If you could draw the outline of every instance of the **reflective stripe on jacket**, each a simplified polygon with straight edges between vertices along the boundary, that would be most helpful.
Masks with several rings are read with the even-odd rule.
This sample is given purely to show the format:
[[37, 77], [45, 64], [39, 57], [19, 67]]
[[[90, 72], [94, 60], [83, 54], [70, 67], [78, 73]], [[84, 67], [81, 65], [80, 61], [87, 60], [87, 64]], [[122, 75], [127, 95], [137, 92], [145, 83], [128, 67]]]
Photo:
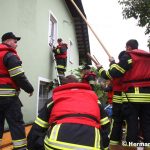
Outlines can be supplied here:
[[[53, 93], [53, 97], [54, 104], [50, 117], [49, 122], [50, 124], [55, 123], [76, 123], [83, 124], [100, 128], [100, 110], [98, 104], [98, 98], [94, 91], [93, 92], [90, 86], [90, 85], [82, 83], [70, 83], [58, 87], [54, 89]], [[67, 115], [69, 115], [70, 116], [68, 118]], [[72, 118], [70, 115], [73, 115]], [[74, 115], [78, 114], [77, 115], [77, 116]], [[66, 117], [62, 117], [64, 116], [66, 116]]]
[[13, 54], [16, 55], [19, 59], [19, 57], [14, 49], [8, 47], [2, 44], [0, 44], [0, 84], [2, 85], [6, 85], [4, 84], [9, 85], [13, 88], [16, 89], [18, 89], [17, 85], [15, 83], [12, 79], [11, 77], [16, 75], [17, 74], [19, 73], [17, 72], [22, 72], [21, 68], [17, 67], [19, 68], [15, 68], [8, 70], [7, 69], [4, 64], [3, 61], [5, 55], [9, 52], [15, 53]]
[[45, 150], [57, 149], [70, 150], [100, 150], [100, 134], [99, 129], [95, 128], [95, 137], [94, 140], [95, 138], [94, 142], [95, 141], [93, 146], [82, 145], [80, 144], [75, 144], [70, 142], [64, 141], [59, 141], [58, 138], [59, 132], [61, 125], [62, 124], [58, 124], [53, 127], [50, 135], [47, 134], [44, 141]]
[[[130, 92], [130, 89], [129, 90], [129, 91], [122, 94], [123, 102], [131, 102], [146, 103], [150, 103], [150, 92], [148, 91], [150, 91], [149, 87], [141, 88], [143, 87], [133, 87], [135, 88], [130, 88], [135, 90]], [[141, 90], [142, 89], [144, 90]]]

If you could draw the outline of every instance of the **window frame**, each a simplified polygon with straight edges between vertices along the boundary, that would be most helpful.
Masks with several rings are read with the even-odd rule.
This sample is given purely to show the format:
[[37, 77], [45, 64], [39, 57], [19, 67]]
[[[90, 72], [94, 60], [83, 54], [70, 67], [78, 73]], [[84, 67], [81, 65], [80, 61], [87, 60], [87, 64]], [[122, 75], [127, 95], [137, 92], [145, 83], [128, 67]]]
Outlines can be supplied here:
[[68, 54], [67, 52], [68, 56], [67, 55], [69, 64], [73, 64], [73, 60], [72, 55], [73, 57], [72, 53], [73, 55], [73, 43], [71, 39], [69, 39], [68, 50]]
[[[57, 19], [54, 14], [50, 11], [49, 12], [49, 16], [48, 21], [49, 19], [48, 24], [48, 46], [53, 47], [55, 44], [56, 46], [57, 40], [58, 35], [57, 37], [58, 29], [58, 23]], [[52, 27], [51, 27], [53, 24], [53, 34], [52, 31]]]
[[[40, 83], [42, 82], [49, 83], [52, 81], [46, 78], [40, 77], [38, 77], [38, 83], [37, 96], [37, 107], [36, 114], [37, 116], [39, 111], [39, 107], [40, 101], [39, 103], [40, 99]], [[49, 99], [52, 95], [52, 91], [49, 91], [48, 94], [48, 98], [46, 99]]]

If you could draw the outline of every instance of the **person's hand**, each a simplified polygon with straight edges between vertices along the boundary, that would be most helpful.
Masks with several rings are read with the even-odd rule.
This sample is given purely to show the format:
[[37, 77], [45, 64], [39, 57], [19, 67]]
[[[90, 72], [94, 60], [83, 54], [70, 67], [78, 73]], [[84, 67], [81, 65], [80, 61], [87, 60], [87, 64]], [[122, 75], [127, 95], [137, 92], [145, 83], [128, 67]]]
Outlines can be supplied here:
[[109, 62], [112, 63], [110, 62], [115, 62], [115, 61], [114, 57], [109, 57]]
[[56, 48], [54, 46], [52, 50], [54, 53], [56, 50]]
[[29, 97], [31, 97], [33, 95], [33, 91], [32, 93], [29, 93]]
[[18, 96], [19, 96], [21, 91], [17, 91], [16, 94]]

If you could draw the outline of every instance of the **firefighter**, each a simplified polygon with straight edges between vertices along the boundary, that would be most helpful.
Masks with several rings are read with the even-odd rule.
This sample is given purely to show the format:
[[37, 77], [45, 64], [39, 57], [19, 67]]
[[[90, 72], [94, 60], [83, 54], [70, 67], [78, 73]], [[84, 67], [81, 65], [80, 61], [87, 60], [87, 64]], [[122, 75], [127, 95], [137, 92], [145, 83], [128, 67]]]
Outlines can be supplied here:
[[68, 48], [66, 43], [63, 43], [63, 40], [60, 38], [59, 37], [57, 41], [58, 45], [52, 49], [54, 50], [53, 51], [55, 55], [56, 65], [57, 63], [57, 68], [59, 76], [65, 76], [66, 69], [67, 63], [67, 50]]
[[44, 135], [47, 129], [47, 132], [44, 141], [44, 146], [46, 150], [55, 149], [71, 149], [94, 150], [92, 149], [99, 150], [100, 148], [100, 128], [106, 128], [109, 123], [109, 120], [107, 116], [103, 116], [102, 110], [100, 110], [100, 106], [98, 102], [98, 98], [96, 94], [92, 90], [89, 84], [82, 83], [78, 83], [78, 80], [72, 75], [63, 78], [63, 85], [57, 87], [53, 90], [53, 94], [52, 98], [48, 104], [43, 108], [36, 119], [30, 132], [28, 136], [28, 150], [37, 150], [37, 146], [42, 148], [42, 143], [43, 143], [41, 135]]
[[[110, 66], [110, 68], [107, 73], [113, 78], [114, 77], [122, 77], [123, 75], [122, 82], [122, 87], [124, 92], [123, 95], [123, 111], [127, 124], [127, 134], [126, 141], [127, 139], [127, 144], [135, 143], [134, 145], [130, 145], [130, 146], [134, 146], [138, 141], [138, 123], [139, 125], [138, 117], [140, 120], [140, 126], [143, 132], [144, 143], [150, 143], [150, 127], [149, 129], [150, 123], [150, 83], [149, 79], [150, 73], [149, 74], [150, 66], [150, 53], [143, 50], [138, 49], [138, 44], [137, 40], [133, 39], [130, 40], [126, 42], [126, 50], [122, 55], [120, 59], [119, 63], [115, 63]], [[126, 146], [125, 149], [136, 149], [136, 147], [130, 147]], [[150, 148], [145, 145], [145, 149], [150, 149]]]
[[7, 123], [8, 123], [12, 138], [13, 146], [15, 150], [25, 150], [26, 148], [26, 140], [24, 124], [23, 117], [21, 110], [22, 104], [18, 96], [19, 96], [20, 88], [24, 90], [25, 92], [29, 93], [29, 96], [32, 96], [34, 90], [32, 86], [25, 75], [24, 71], [22, 67], [22, 63], [16, 51], [17, 43], [21, 38], [20, 37], [16, 37], [12, 32], [8, 32], [3, 35], [1, 39], [2, 39], [2, 44], [0, 44], [0, 138], [1, 140], [3, 135], [4, 129], [4, 122], [6, 118]]
[[94, 86], [96, 83], [96, 78], [97, 78], [95, 73], [92, 71], [91, 72], [91, 67], [89, 65], [85, 64], [81, 69], [81, 79], [82, 77], [81, 82], [90, 84], [90, 85], [93, 89], [94, 91]]
[[[98, 97], [99, 95], [99, 91], [100, 89], [97, 90], [96, 84], [97, 84], [96, 82], [97, 78], [96, 74], [92, 71], [91, 72], [91, 67], [89, 65], [86, 64], [80, 69], [81, 73], [81, 79], [82, 77], [81, 81], [82, 83], [86, 83], [90, 85], [95, 93], [97, 94]], [[103, 130], [105, 131], [101, 130], [100, 132], [101, 138], [101, 147], [103, 148], [107, 148], [109, 139], [110, 138], [106, 135], [108, 135], [110, 131], [110, 126], [108, 126], [107, 129]], [[99, 101], [100, 103], [100, 99], [99, 97]], [[103, 106], [101, 105], [100, 105], [101, 107]], [[103, 109], [102, 107], [101, 109]]]
[[[98, 65], [98, 70], [101, 77], [107, 80], [110, 80], [112, 84], [113, 97], [112, 100], [113, 101], [112, 106], [112, 121], [110, 137], [110, 149], [113, 150], [121, 150], [122, 148], [122, 130], [124, 123], [124, 119], [122, 111], [122, 81], [121, 77], [119, 78], [114, 78], [110, 75], [108, 71], [105, 71], [103, 67]], [[122, 51], [118, 57], [119, 61], [120, 60], [125, 51]], [[112, 64], [115, 64], [115, 61], [112, 57], [112, 60], [110, 62], [110, 67], [114, 65]]]

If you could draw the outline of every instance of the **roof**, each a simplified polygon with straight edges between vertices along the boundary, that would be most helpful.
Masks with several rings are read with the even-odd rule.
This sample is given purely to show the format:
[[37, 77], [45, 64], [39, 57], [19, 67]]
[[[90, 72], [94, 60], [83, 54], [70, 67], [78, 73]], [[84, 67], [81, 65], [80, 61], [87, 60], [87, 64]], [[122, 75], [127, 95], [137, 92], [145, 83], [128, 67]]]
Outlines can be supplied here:
[[[89, 37], [87, 24], [86, 24], [76, 9], [70, 0], [65, 0], [66, 3], [73, 18], [75, 26], [76, 36], [78, 45], [79, 55], [79, 63], [80, 65], [84, 62], [90, 65], [91, 65], [91, 61], [88, 57], [87, 54], [88, 51], [90, 54], [90, 48]], [[74, 1], [84, 16], [86, 17], [82, 3], [82, 1], [80, 0], [74, 0]]]

